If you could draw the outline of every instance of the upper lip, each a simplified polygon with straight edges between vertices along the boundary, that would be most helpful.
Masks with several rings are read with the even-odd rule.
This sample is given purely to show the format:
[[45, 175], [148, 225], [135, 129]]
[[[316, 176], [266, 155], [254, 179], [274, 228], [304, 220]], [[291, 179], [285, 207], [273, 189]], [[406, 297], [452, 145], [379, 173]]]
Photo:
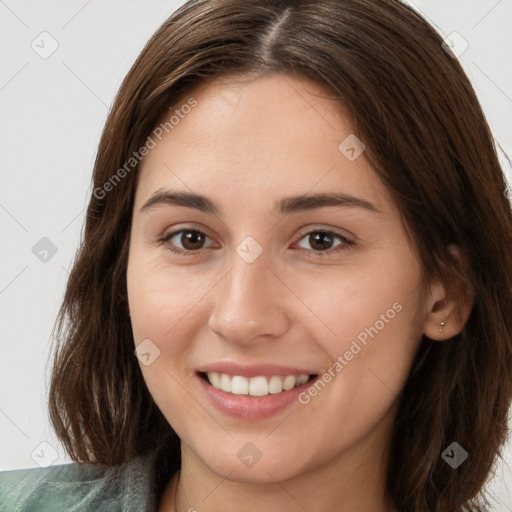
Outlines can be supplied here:
[[234, 376], [236, 375], [240, 376], [249, 377], [272, 375], [281, 375], [285, 376], [290, 375], [310, 375], [315, 373], [305, 368], [293, 367], [265, 363], [244, 365], [234, 362], [215, 362], [199, 367], [196, 371], [206, 373], [212, 372], [223, 373]]

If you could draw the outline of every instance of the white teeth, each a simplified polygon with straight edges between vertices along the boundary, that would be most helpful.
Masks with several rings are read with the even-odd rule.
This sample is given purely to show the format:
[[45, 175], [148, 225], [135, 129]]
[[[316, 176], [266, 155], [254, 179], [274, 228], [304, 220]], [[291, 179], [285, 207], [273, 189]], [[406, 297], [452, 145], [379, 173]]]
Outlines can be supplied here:
[[234, 376], [231, 380], [231, 393], [236, 394], [240, 394], [247, 395], [249, 392], [249, 383], [248, 379], [242, 376]]
[[260, 376], [258, 377], [254, 377], [250, 379], [249, 384], [249, 390], [248, 394], [252, 396], [266, 396], [269, 392], [269, 388], [267, 380], [265, 377]]
[[270, 379], [268, 386], [269, 393], [274, 394], [280, 393], [283, 389], [283, 384], [282, 379], [278, 376], [272, 376]]
[[211, 372], [209, 375], [209, 378], [211, 385], [217, 389], [221, 389], [221, 377], [219, 373], [215, 372]]
[[221, 379], [221, 390], [226, 392], [230, 392], [231, 390], [231, 378], [226, 374], [221, 374], [220, 381]]
[[296, 384], [296, 380], [295, 376], [288, 376], [284, 379], [283, 384], [283, 390], [288, 390], [292, 389], [295, 385]]
[[298, 378], [297, 383], [297, 385], [302, 385], [306, 383], [309, 379], [309, 375], [302, 375]]
[[210, 383], [214, 388], [240, 395], [248, 395], [258, 397], [270, 394], [276, 394], [304, 384], [309, 380], [309, 374], [304, 374], [296, 376], [290, 375], [283, 377], [276, 375], [271, 376], [269, 380], [264, 376], [259, 376], [248, 378], [236, 375], [232, 376], [224, 373], [212, 372], [206, 374]]

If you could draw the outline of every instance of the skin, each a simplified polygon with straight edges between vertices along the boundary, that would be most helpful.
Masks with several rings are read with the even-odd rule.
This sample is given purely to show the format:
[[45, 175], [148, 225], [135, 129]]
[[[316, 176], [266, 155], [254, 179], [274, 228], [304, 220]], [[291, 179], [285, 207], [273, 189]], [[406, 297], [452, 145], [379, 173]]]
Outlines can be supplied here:
[[[127, 275], [129, 304], [135, 345], [148, 338], [161, 352], [149, 366], [141, 365], [145, 381], [155, 401], [182, 441], [182, 469], [168, 482], [159, 511], [250, 511], [394, 511], [385, 494], [388, 451], [397, 396], [404, 383], [423, 333], [438, 341], [460, 332], [470, 312], [470, 303], [461, 303], [456, 289], [441, 281], [426, 285], [419, 262], [409, 243], [393, 199], [362, 154], [352, 162], [339, 151], [338, 144], [353, 132], [346, 110], [317, 84], [291, 75], [271, 74], [245, 80], [226, 78], [202, 85], [191, 94], [199, 103], [148, 154], [141, 164], [133, 213]], [[373, 325], [397, 302], [402, 308], [307, 405], [297, 403], [268, 419], [246, 420], [226, 416], [211, 405], [196, 380], [195, 368], [216, 361], [280, 364], [311, 369], [311, 373], [323, 374], [365, 329]], [[327, 206], [277, 215], [271, 207], [283, 197], [335, 192], [353, 195], [375, 205], [377, 212], [353, 205]], [[149, 198], [162, 189], [206, 195], [219, 209], [218, 215], [175, 204], [159, 204], [140, 210]], [[263, 250], [251, 264], [236, 254], [237, 246], [250, 235]], [[157, 241], [179, 229], [200, 230], [208, 235], [197, 250], [179, 234], [164, 242]], [[263, 455], [253, 467], [244, 466], [236, 453], [250, 441]], [[323, 255], [308, 233], [331, 230], [354, 242], [351, 246], [336, 237], [325, 243]], [[173, 254], [169, 248], [188, 250], [188, 255]], [[438, 323], [447, 322], [441, 333]]]

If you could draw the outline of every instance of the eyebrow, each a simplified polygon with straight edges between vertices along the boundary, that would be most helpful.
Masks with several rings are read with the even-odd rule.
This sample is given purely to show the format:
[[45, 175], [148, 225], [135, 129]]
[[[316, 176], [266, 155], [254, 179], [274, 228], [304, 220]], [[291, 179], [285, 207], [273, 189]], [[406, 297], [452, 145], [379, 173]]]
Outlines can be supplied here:
[[[286, 214], [300, 211], [309, 210], [325, 207], [359, 207], [375, 213], [381, 213], [374, 204], [364, 199], [352, 195], [339, 192], [334, 192], [330, 193], [324, 193], [285, 197], [275, 203], [271, 213], [278, 214]], [[141, 213], [159, 206], [172, 205], [181, 206], [196, 209], [202, 212], [220, 215], [220, 211], [213, 201], [207, 197], [199, 194], [188, 192], [181, 192], [165, 190], [159, 190], [152, 195], [144, 204], [141, 208]]]

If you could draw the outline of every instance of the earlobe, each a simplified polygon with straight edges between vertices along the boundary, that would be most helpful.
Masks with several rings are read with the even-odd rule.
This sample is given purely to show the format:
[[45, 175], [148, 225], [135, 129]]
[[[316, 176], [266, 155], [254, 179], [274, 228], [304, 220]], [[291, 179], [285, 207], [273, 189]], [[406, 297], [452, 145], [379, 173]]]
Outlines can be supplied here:
[[[424, 335], [433, 340], [440, 341], [448, 340], [461, 332], [469, 317], [474, 303], [474, 292], [468, 282], [464, 281], [452, 271], [448, 271], [445, 278], [442, 282], [438, 281], [432, 283], [427, 304], [427, 317], [425, 323]], [[450, 254], [461, 262], [461, 257], [459, 249], [456, 246], [452, 245], [447, 248]]]
[[427, 317], [426, 317], [424, 333], [427, 337], [433, 340], [440, 341], [448, 338], [447, 333], [449, 329], [448, 321], [449, 319], [449, 307], [447, 299], [447, 295], [444, 284], [440, 282], [431, 283], [429, 296], [427, 302]]

